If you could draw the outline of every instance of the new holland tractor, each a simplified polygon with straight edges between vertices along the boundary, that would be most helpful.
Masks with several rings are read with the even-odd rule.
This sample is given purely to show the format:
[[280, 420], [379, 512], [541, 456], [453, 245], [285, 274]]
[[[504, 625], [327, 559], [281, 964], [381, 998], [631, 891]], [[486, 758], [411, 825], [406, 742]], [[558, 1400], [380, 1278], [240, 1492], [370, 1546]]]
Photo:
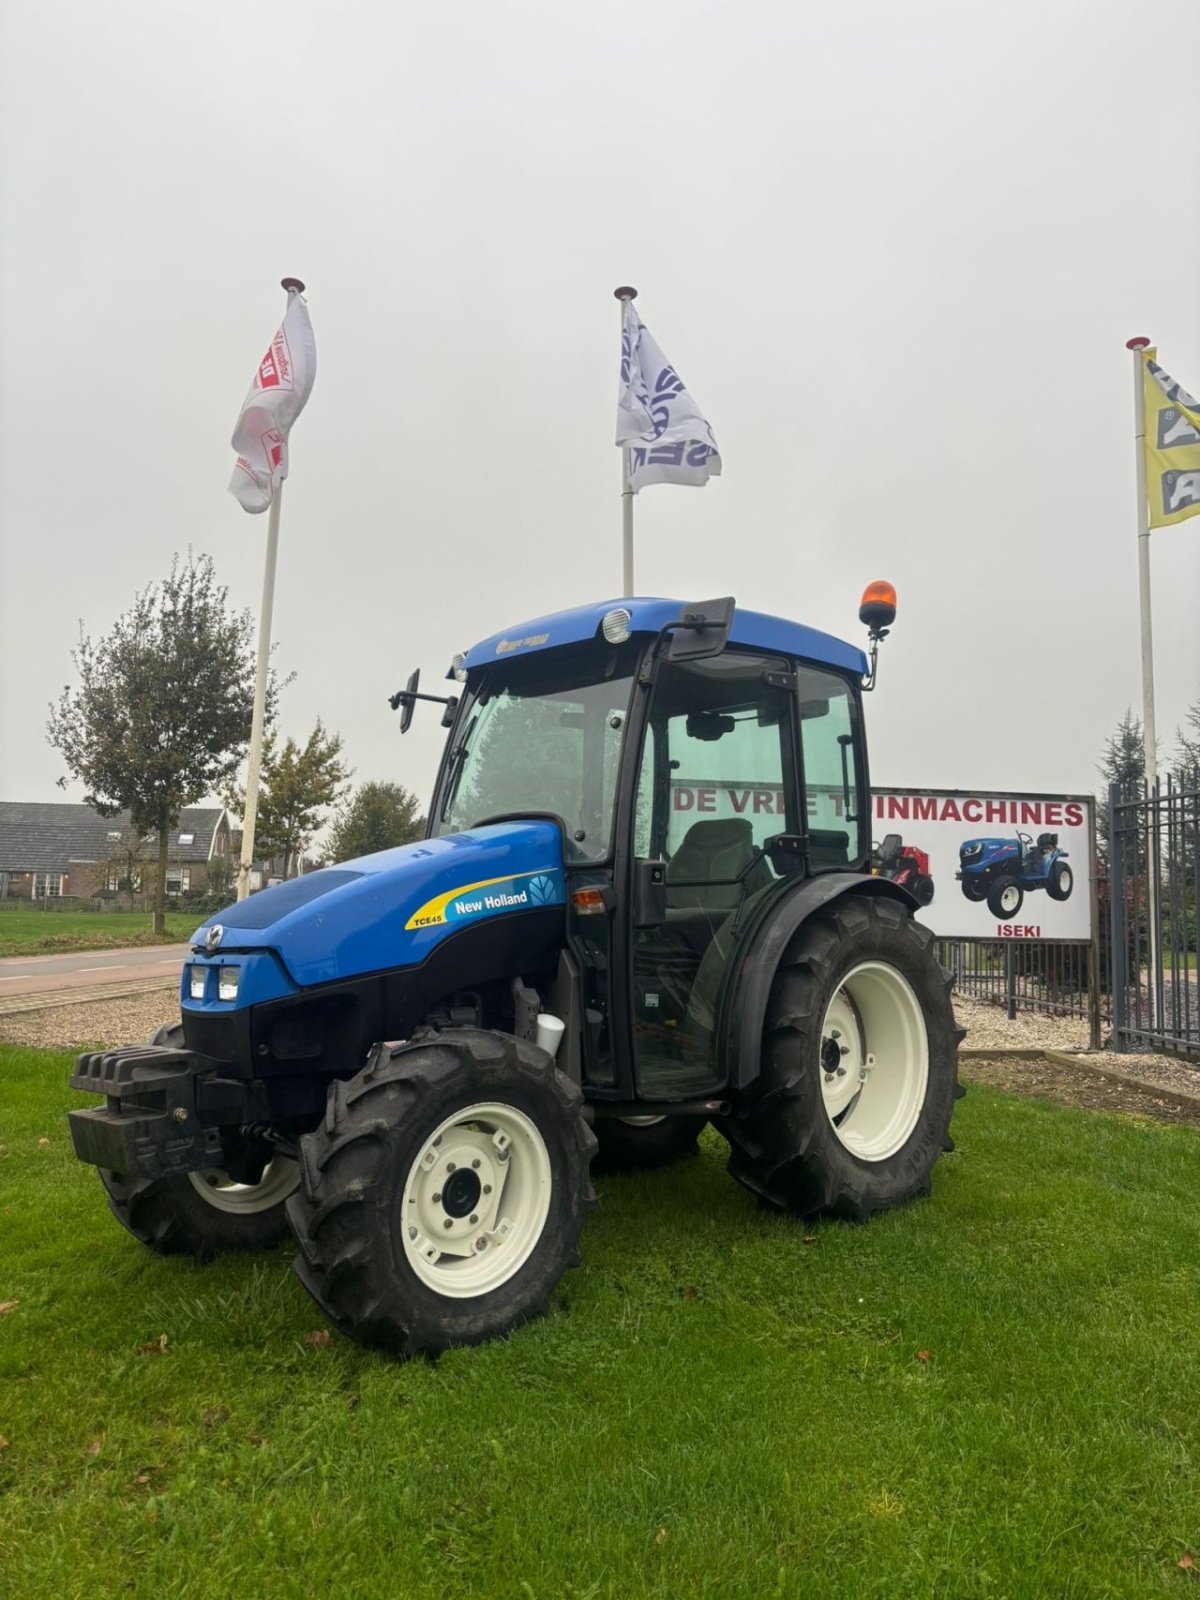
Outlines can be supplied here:
[[729, 1142], [729, 1173], [769, 1206], [859, 1220], [923, 1194], [949, 1137], [958, 1044], [946, 976], [902, 886], [870, 872], [870, 810], [862, 699], [896, 603], [889, 585], [871, 586], [860, 614], [871, 630], [871, 663], [860, 649], [794, 622], [737, 608], [732, 599], [696, 604], [648, 598], [581, 606], [494, 635], [453, 660], [449, 695], [422, 695], [417, 673], [392, 700], [407, 730], [417, 701], [438, 699], [449, 731], [423, 841], [338, 864], [253, 895], [198, 928], [182, 976], [182, 1018], [145, 1045], [80, 1055], [70, 1083], [105, 1100], [69, 1114], [76, 1155], [97, 1167], [115, 1218], [151, 1249], [199, 1256], [296, 1240], [295, 1271], [327, 1317], [345, 1334], [396, 1352], [436, 1351], [502, 1334], [544, 1310], [563, 1269], [578, 1263], [581, 1228], [595, 1202], [589, 1169], [597, 1152], [613, 1166], [658, 1163], [690, 1151], [707, 1122]]

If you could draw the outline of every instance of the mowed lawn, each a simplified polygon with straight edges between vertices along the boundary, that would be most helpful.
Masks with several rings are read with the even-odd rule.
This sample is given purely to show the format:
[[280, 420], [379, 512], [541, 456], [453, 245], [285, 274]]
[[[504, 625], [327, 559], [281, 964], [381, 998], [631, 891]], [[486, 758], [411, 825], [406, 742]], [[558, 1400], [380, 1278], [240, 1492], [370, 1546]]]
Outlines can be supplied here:
[[37, 955], [76, 950], [96, 950], [186, 941], [205, 917], [197, 913], [173, 913], [167, 920], [165, 937], [154, 936], [152, 914], [148, 912], [99, 912], [86, 910], [42, 911], [22, 906], [0, 911], [0, 957]]
[[[721, 1141], [708, 1133], [700, 1157], [659, 1173], [607, 1179], [584, 1237], [584, 1265], [563, 1282], [552, 1317], [490, 1346], [401, 1365], [342, 1341], [305, 1343], [324, 1324], [289, 1271], [289, 1251], [199, 1265], [153, 1257], [110, 1220], [94, 1173], [75, 1162], [63, 1120], [69, 1057], [0, 1046], [0, 1302], [17, 1302], [0, 1323], [0, 1593], [15, 1596], [500, 1597], [702, 1596], [1085, 1597], [1196, 1593], [1200, 1558], [1200, 1137], [1196, 1131], [1081, 1112], [974, 1087], [956, 1114], [957, 1152], [938, 1164], [932, 1198], [861, 1227], [798, 1224], [762, 1210], [725, 1176]], [[166, 1334], [165, 1353], [138, 1353]]]

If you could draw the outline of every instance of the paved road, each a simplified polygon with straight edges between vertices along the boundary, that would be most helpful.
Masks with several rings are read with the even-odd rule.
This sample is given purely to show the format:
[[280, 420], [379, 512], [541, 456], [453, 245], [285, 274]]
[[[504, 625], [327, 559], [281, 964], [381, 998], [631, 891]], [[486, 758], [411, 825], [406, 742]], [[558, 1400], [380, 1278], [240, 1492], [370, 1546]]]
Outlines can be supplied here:
[[189, 949], [187, 944], [79, 952], [32, 957], [13, 957], [0, 960], [0, 1000], [23, 994], [47, 993], [59, 989], [77, 990], [88, 987], [158, 979], [167, 982], [177, 977]]

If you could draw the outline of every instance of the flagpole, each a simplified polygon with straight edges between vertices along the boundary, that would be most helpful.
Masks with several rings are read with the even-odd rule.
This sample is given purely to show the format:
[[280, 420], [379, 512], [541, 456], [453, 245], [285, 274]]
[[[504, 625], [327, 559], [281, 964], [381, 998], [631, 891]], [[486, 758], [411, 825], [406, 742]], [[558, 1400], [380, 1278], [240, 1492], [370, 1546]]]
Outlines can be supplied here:
[[1125, 342], [1133, 357], [1135, 412], [1135, 472], [1137, 507], [1141, 664], [1143, 715], [1144, 773], [1151, 813], [1147, 839], [1148, 998], [1151, 1024], [1161, 1012], [1158, 999], [1159, 949], [1158, 813], [1156, 796], [1157, 766], [1149, 539], [1149, 515], [1145, 457], [1145, 405], [1143, 352], [1150, 344], [1150, 339], [1139, 336]]
[[[622, 479], [621, 499], [622, 513], [622, 595], [628, 597], [634, 594], [633, 494], [631, 479], [630, 446], [624, 444], [621, 451]], [[622, 286], [613, 291], [621, 306], [622, 331], [624, 324], [624, 305], [637, 297], [637, 290], [630, 286]]]
[[[267, 689], [281, 503], [283, 485], [282, 480], [274, 489], [270, 504], [259, 630], [255, 694], [247, 772], [245, 809], [237, 890], [237, 901], [245, 900], [250, 891], [249, 879], [253, 861]], [[287, 294], [289, 307], [294, 296], [303, 292], [305, 285], [298, 279], [289, 277], [280, 281]]]

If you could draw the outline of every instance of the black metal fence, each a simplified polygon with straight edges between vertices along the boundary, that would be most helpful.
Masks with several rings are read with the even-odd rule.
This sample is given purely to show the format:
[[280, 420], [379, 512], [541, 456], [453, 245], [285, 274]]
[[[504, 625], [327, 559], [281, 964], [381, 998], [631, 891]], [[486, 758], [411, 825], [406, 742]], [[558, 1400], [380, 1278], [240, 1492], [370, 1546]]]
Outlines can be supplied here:
[[938, 941], [937, 952], [942, 965], [956, 974], [955, 994], [1004, 1006], [1010, 1019], [1022, 1010], [1075, 1019], [1088, 1024], [1090, 1047], [1099, 1049], [1101, 1025], [1109, 1017], [1107, 998], [1102, 991], [1092, 945], [1081, 943], [1055, 943], [1017, 940], [983, 941], [961, 939]]
[[1197, 987], [1197, 907], [1200, 902], [1200, 767], [1185, 775], [1169, 775], [1150, 790], [1145, 786], [1110, 788], [1108, 811], [1110, 890], [1108, 898], [1109, 956], [1113, 1005], [1113, 1045], [1117, 1049], [1161, 1048], [1200, 1056], [1200, 994]]

